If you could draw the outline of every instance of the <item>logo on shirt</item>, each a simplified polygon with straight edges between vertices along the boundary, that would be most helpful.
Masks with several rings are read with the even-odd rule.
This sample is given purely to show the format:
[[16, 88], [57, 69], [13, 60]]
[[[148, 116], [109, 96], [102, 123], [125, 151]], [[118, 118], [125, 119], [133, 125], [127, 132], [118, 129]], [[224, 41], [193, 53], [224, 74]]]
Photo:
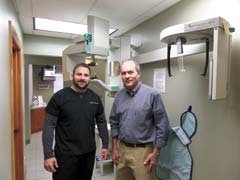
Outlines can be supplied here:
[[90, 102], [90, 104], [100, 104], [97, 102]]

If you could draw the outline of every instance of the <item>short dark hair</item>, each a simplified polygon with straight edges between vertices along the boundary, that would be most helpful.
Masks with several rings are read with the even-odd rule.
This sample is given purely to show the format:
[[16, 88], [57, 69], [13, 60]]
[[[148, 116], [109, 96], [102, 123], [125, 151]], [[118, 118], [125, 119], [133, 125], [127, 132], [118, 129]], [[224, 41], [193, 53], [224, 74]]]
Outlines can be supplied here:
[[91, 70], [89, 66], [85, 63], [79, 63], [78, 65], [77, 63], [73, 69], [73, 75], [78, 67], [83, 67], [88, 69], [91, 75]]

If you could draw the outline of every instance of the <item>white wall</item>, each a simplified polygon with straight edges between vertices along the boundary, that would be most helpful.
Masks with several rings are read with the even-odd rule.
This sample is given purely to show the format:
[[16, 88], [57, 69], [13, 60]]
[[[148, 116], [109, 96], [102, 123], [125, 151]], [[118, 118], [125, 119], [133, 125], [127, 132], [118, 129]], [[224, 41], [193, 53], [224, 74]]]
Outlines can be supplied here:
[[[235, 27], [237, 31], [232, 34], [232, 48], [230, 86], [228, 98], [223, 100], [213, 101], [208, 101], [208, 77], [203, 77], [200, 75], [203, 71], [205, 60], [205, 54], [196, 55], [185, 57], [185, 61], [186, 73], [180, 73], [177, 68], [177, 62], [173, 60], [172, 71], [173, 75], [171, 78], [167, 77], [166, 84], [166, 93], [162, 94], [163, 99], [165, 103], [171, 124], [174, 125], [179, 124], [179, 120], [181, 113], [187, 109], [188, 105], [193, 105], [193, 111], [196, 115], [198, 119], [198, 125], [196, 134], [192, 140], [190, 147], [194, 162], [193, 173], [193, 180], [240, 180], [240, 173], [239, 169], [240, 165], [240, 143], [239, 139], [240, 135], [240, 75], [239, 77], [240, 65], [239, 61], [240, 53], [240, 0], [234, 0], [223, 1], [215, 0], [182, 0], [180, 3], [149, 20], [135, 28], [126, 34], [131, 35], [131, 43], [143, 43], [143, 48], [139, 49], [139, 53], [146, 53], [167, 45], [159, 42], [159, 33], [165, 28], [170, 26], [200, 19], [208, 18], [217, 16], [221, 16], [230, 22], [231, 26]], [[153, 85], [153, 69], [162, 67], [166, 67], [166, 60], [161, 62], [149, 63], [141, 65], [142, 73], [142, 81], [147, 84]]]
[[0, 99], [1, 99], [0, 104], [0, 118], [1, 116], [0, 123], [0, 142], [1, 146], [0, 161], [0, 180], [12, 180], [11, 171], [11, 149], [10, 128], [10, 88], [9, 90], [10, 85], [10, 81], [9, 74], [10, 74], [9, 67], [9, 42], [8, 25], [8, 21], [11, 20], [14, 27], [18, 34], [21, 42], [22, 40], [22, 36], [20, 28], [15, 12], [14, 7], [11, 0], [1, 0], [0, 3], [0, 48], [0, 64], [1, 62], [0, 70], [1, 74]]
[[50, 56], [61, 57], [62, 55], [62, 51], [67, 47], [72, 44], [74, 44], [73, 40], [64, 38], [60, 38], [48, 37], [40, 36], [24, 35], [24, 54], [27, 55], [33, 55]]

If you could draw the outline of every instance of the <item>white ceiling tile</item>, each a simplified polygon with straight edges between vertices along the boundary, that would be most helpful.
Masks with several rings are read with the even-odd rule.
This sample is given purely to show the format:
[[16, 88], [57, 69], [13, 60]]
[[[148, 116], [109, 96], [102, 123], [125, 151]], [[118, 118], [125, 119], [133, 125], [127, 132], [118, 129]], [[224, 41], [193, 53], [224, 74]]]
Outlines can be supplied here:
[[[156, 15], [162, 11], [176, 3], [181, 0], [15, 0], [16, 2], [17, 10], [20, 17], [22, 28], [23, 26], [24, 33], [43, 33], [34, 31], [33, 32], [32, 17], [46, 18], [48, 19], [64, 21], [78, 23], [87, 24], [87, 16], [92, 15], [103, 18], [109, 21], [110, 28], [115, 28], [120, 30], [114, 35], [120, 35], [146, 20]], [[58, 38], [61, 34], [56, 34], [48, 32], [44, 32], [45, 35], [55, 36], [55, 34]], [[62, 35], [65, 37], [67, 35]]]

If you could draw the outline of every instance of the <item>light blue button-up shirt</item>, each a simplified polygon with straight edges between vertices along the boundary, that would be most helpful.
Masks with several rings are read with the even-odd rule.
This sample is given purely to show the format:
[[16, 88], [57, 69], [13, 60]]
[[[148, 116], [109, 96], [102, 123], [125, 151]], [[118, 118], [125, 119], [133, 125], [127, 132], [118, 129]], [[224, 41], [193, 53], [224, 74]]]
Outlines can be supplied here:
[[169, 123], [167, 115], [160, 94], [156, 90], [151, 87], [141, 83], [140, 82], [131, 94], [125, 87], [117, 93], [113, 103], [112, 109], [110, 114], [110, 118], [111, 132], [112, 137], [118, 137], [118, 139], [128, 143], [136, 144], [147, 143], [153, 142], [156, 147], [160, 148], [166, 144], [169, 127]]

